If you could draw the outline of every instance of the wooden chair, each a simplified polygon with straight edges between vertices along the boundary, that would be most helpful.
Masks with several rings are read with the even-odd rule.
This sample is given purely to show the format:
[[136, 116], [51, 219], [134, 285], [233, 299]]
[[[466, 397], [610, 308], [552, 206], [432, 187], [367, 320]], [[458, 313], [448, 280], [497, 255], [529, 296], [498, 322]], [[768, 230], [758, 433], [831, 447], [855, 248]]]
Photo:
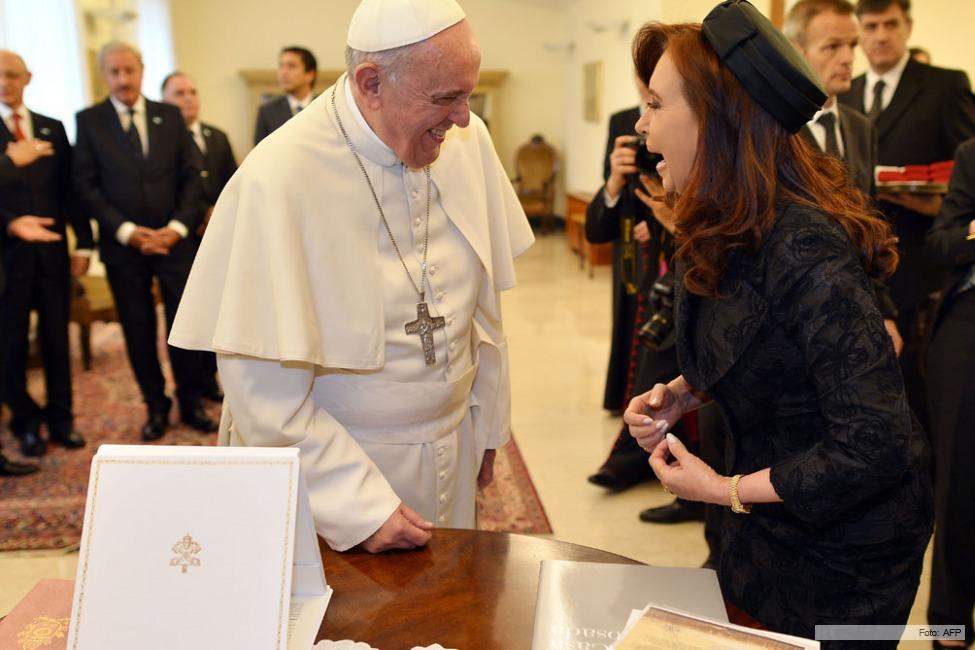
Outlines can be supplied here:
[[520, 147], [516, 153], [516, 168], [517, 176], [514, 180], [516, 191], [527, 217], [536, 217], [541, 220], [543, 232], [550, 231], [554, 217], [555, 181], [558, 169], [558, 157], [555, 149], [548, 144], [541, 135], [534, 135], [531, 141]]
[[79, 324], [82, 359], [84, 371], [90, 370], [92, 357], [91, 346], [91, 326], [96, 321], [117, 321], [118, 317], [112, 293], [106, 277], [89, 275], [79, 278], [72, 278], [72, 295], [70, 315], [70, 320]]

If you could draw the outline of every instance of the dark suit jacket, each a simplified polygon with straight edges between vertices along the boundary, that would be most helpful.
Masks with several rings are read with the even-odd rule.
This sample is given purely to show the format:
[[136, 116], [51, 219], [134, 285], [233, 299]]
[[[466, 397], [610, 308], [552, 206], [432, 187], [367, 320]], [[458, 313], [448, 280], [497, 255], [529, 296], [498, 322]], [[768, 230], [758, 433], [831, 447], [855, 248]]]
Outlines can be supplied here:
[[[51, 142], [54, 148], [54, 155], [42, 158], [25, 167], [17, 168], [7, 156], [0, 155], [0, 228], [4, 232], [11, 221], [26, 214], [53, 218], [56, 222], [50, 229], [62, 235], [62, 241], [54, 244], [35, 244], [4, 236], [0, 246], [5, 264], [29, 265], [34, 255], [40, 255], [48, 272], [57, 272], [67, 268], [67, 249], [66, 226], [70, 224], [75, 234], [78, 248], [92, 248], [93, 242], [90, 222], [80, 209], [70, 178], [72, 152], [61, 121], [31, 112], [35, 139]], [[14, 139], [5, 125], [0, 121], [0, 152]]]
[[171, 220], [181, 221], [191, 234], [197, 229], [205, 210], [200, 173], [199, 153], [177, 107], [146, 100], [149, 153], [143, 158], [132, 151], [112, 103], [108, 99], [77, 114], [77, 140], [73, 170], [73, 178], [84, 208], [99, 221], [100, 229], [100, 252], [106, 265], [137, 259], [138, 252], [119, 243], [115, 232], [126, 221], [151, 228], [163, 228]]
[[[972, 95], [968, 78], [964, 72], [934, 67], [909, 60], [890, 103], [875, 121], [878, 144], [877, 165], [927, 164], [953, 159], [957, 146], [975, 136], [975, 99]], [[941, 287], [945, 278], [924, 260], [924, 239], [932, 218], [893, 204], [881, 202], [879, 208], [891, 221], [899, 240], [899, 248], [902, 254], [900, 267], [890, 283], [894, 297], [902, 310], [916, 308], [928, 293]], [[851, 90], [838, 98], [842, 103], [864, 113], [865, 74], [853, 79]]]
[[944, 294], [945, 298], [938, 311], [938, 318], [943, 313], [945, 304], [951, 299], [958, 286], [967, 276], [975, 261], [975, 241], [966, 240], [969, 224], [975, 217], [975, 138], [964, 143], [958, 148], [947, 194], [940, 212], [927, 236], [926, 243], [926, 251], [929, 256], [951, 271], [951, 278]]
[[[852, 179], [857, 187], [868, 196], [872, 196], [874, 192], [874, 168], [876, 164], [877, 146], [875, 132], [868, 118], [857, 110], [842, 104], [838, 104], [840, 135], [842, 140], [844, 152], [843, 158]], [[803, 126], [801, 133], [812, 146], [820, 148], [808, 126]]]
[[[875, 132], [869, 119], [860, 112], [840, 103], [838, 107], [839, 116], [840, 136], [843, 142], [844, 162], [855, 185], [868, 197], [872, 197], [875, 191], [874, 170], [876, 163], [876, 141]], [[897, 320], [898, 311], [886, 283], [879, 281], [874, 282], [881, 313], [885, 319]], [[804, 125], [801, 131], [803, 137], [815, 148], [819, 148], [818, 143], [808, 127]]]
[[[27, 214], [54, 218], [57, 223], [51, 228], [64, 236], [66, 224], [70, 224], [75, 232], [79, 248], [89, 248], [93, 247], [91, 226], [88, 219], [82, 215], [71, 184], [71, 170], [72, 152], [61, 121], [31, 112], [35, 139], [48, 141], [54, 146], [54, 156], [42, 158], [28, 166], [18, 169], [8, 157], [0, 155], [0, 219], [0, 225], [4, 230], [13, 219]], [[14, 139], [5, 125], [0, 122], [0, 152]]]
[[[930, 532], [933, 507], [927, 438], [909, 410], [894, 349], [872, 298], [873, 288], [855, 248], [834, 218], [802, 205], [780, 205], [776, 223], [757, 254], [734, 251], [719, 288], [725, 299], [706, 299], [690, 294], [679, 280], [676, 294], [677, 349], [682, 373], [689, 384], [713, 398], [728, 426], [725, 474], [747, 474], [771, 467], [771, 483], [784, 502], [754, 505], [749, 516], [724, 514], [719, 576], [725, 597], [774, 630], [809, 636], [816, 622], [843, 620], [853, 624], [909, 611]], [[681, 281], [686, 268], [677, 265]]]
[[282, 95], [269, 100], [260, 107], [258, 113], [255, 128], [254, 142], [255, 146], [268, 135], [288, 121], [292, 116], [292, 112], [286, 95]]
[[216, 127], [205, 123], [201, 123], [201, 130], [207, 150], [203, 155], [203, 168], [201, 175], [207, 204], [211, 206], [215, 204], [222, 190], [237, 169], [237, 164], [228, 138], [224, 132]]

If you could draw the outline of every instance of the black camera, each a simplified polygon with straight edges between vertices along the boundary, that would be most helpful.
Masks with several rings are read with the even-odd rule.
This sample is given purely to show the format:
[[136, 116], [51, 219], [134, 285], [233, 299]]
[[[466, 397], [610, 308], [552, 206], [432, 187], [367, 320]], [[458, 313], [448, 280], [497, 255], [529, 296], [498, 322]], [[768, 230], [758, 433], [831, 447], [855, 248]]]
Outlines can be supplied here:
[[654, 282], [650, 292], [650, 300], [652, 311], [650, 318], [643, 324], [637, 335], [641, 344], [647, 348], [654, 351], [668, 348], [674, 343], [674, 292], [675, 274], [671, 269]]
[[658, 176], [656, 166], [663, 158], [660, 154], [649, 152], [646, 147], [646, 136], [640, 135], [636, 141], [628, 144], [626, 146], [635, 150], [636, 154], [636, 160], [635, 164], [640, 173], [652, 176]]

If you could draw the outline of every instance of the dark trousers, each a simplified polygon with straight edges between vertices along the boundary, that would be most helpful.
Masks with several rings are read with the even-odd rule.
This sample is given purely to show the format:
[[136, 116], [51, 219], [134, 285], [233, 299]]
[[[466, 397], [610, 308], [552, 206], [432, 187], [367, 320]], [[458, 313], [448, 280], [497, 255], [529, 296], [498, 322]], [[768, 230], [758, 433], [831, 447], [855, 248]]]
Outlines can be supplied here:
[[906, 309], [899, 306], [898, 328], [904, 341], [904, 347], [899, 358], [899, 362], [908, 403], [926, 432], [930, 432], [930, 420], [927, 383], [922, 374], [921, 368], [923, 363], [921, 358], [922, 342], [924, 338], [925, 321], [929, 318], [931, 306], [926, 303], [918, 309]]
[[[172, 248], [168, 256], [140, 256], [124, 263], [105, 266], [125, 337], [128, 356], [146, 404], [152, 411], [161, 409], [166, 405], [165, 382], [158, 356], [158, 326], [152, 288], [153, 277], [159, 280], [166, 318], [167, 335], [173, 323], [195, 252], [192, 242], [184, 240]], [[205, 360], [205, 353], [167, 346], [176, 386], [176, 395], [182, 409], [192, 408], [201, 399]]]
[[935, 523], [931, 591], [927, 620], [932, 624], [965, 625], [969, 645], [975, 637], [972, 612], [975, 607], [975, 477], [975, 345], [975, 290], [969, 290], [949, 301], [933, 335], [927, 357], [935, 472]]
[[[5, 349], [2, 370], [3, 400], [12, 410], [11, 428], [15, 435], [37, 430], [42, 421], [63, 430], [72, 426], [72, 393], [68, 336], [70, 278], [67, 251], [64, 244], [33, 244], [15, 241], [3, 252], [7, 283], [6, 290], [0, 301], [0, 326]], [[37, 404], [26, 389], [26, 368], [29, 349], [29, 332], [30, 314], [35, 308], [38, 313], [38, 332], [43, 362], [47, 401], [45, 408]]]

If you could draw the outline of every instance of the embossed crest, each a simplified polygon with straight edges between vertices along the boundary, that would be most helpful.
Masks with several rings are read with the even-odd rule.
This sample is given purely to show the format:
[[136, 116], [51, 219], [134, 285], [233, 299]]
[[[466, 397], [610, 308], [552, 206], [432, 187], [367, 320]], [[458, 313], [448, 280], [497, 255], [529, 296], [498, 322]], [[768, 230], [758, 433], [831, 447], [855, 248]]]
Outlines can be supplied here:
[[181, 566], [181, 573], [186, 573], [188, 568], [201, 566], [201, 562], [197, 555], [202, 551], [202, 547], [187, 533], [182, 539], [173, 546], [171, 550], [175, 555], [170, 562], [170, 566]]
[[55, 618], [47, 616], [40, 616], [33, 619], [18, 635], [17, 640], [20, 650], [39, 650], [49, 646], [59, 639], [64, 638], [68, 630], [69, 618]]

